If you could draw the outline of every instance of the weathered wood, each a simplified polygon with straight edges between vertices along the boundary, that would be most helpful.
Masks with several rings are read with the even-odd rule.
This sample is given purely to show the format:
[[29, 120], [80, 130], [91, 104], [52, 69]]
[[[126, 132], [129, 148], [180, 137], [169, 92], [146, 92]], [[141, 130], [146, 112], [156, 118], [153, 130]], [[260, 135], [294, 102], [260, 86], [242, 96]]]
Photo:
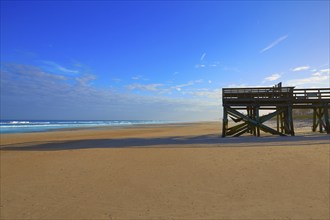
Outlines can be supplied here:
[[[330, 88], [304, 89], [294, 89], [294, 87], [282, 87], [280, 83], [274, 87], [244, 88], [223, 88], [222, 93], [224, 110], [223, 129], [222, 137], [229, 135], [232, 136], [239, 136], [245, 133], [249, 133], [255, 136], [260, 136], [260, 130], [281, 136], [286, 135], [294, 136], [295, 135], [292, 109], [304, 109], [313, 108], [313, 123], [312, 130], [323, 132], [323, 130], [330, 134], [330, 125], [328, 109], [330, 108]], [[276, 116], [276, 130], [270, 127], [263, 124], [263, 123]], [[241, 124], [228, 128], [228, 114], [232, 121], [236, 123], [243, 122]], [[273, 110], [275, 111], [266, 115], [260, 116], [260, 110]], [[237, 111], [242, 109], [247, 115]]]
[[236, 131], [239, 131], [243, 126], [247, 126], [247, 122], [244, 122], [244, 123], [237, 125], [233, 127], [229, 128], [226, 134], [227, 135], [232, 135], [236, 133], [238, 132]]
[[228, 126], [228, 120], [227, 109], [225, 106], [223, 109], [223, 126], [222, 133], [223, 131], [222, 136], [223, 137], [227, 136], [226, 135], [227, 130]]
[[321, 108], [319, 108], [318, 120], [319, 126], [319, 132], [323, 133], [321, 132], [323, 132], [323, 128], [322, 119], [323, 113]]
[[[249, 131], [249, 126], [256, 126], [258, 127], [265, 132], [268, 132], [272, 134], [276, 134], [278, 135], [285, 136], [285, 135], [261, 123], [255, 120], [254, 120], [247, 116], [241, 113], [236, 110], [229, 107], [227, 107], [227, 113], [235, 117], [240, 117], [245, 121], [248, 123], [248, 127], [246, 131]], [[264, 117], [264, 120], [268, 118], [266, 117]], [[270, 116], [268, 115], [267, 115], [268, 117]]]
[[[257, 120], [260, 124], [259, 110], [259, 106], [255, 107], [255, 116], [256, 122]], [[261, 127], [257, 126], [256, 135], [257, 136], [259, 137], [260, 135], [260, 128]]]
[[328, 135], [329, 133], [330, 135], [330, 125], [329, 116], [328, 107], [325, 103], [324, 110], [324, 115], [325, 125], [325, 129]]
[[[276, 114], [276, 116], [277, 120], [276, 118], [277, 124], [277, 130], [279, 133], [280, 129], [280, 115], [278, 114]], [[276, 107], [276, 111], [279, 111], [279, 109], [280, 108]]]
[[243, 121], [241, 120], [243, 119], [239, 118], [230, 117], [233, 121], [237, 123], [238, 122]]
[[247, 132], [248, 132], [249, 128], [247, 125], [246, 127], [243, 127], [245, 128], [240, 130], [242, 131], [240, 131], [233, 136], [236, 137], [237, 137]]

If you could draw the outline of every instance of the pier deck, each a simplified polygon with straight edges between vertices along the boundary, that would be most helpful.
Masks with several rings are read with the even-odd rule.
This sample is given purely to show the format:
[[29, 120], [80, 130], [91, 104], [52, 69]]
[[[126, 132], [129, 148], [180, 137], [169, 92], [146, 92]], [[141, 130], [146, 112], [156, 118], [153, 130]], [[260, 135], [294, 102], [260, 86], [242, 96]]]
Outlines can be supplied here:
[[[322, 88], [296, 89], [293, 87], [282, 87], [280, 82], [279, 84], [273, 87], [238, 88], [223, 88], [222, 92], [223, 110], [223, 125], [222, 136], [239, 136], [245, 133], [250, 133], [256, 136], [260, 136], [260, 130], [273, 134], [282, 136], [289, 135], [294, 135], [294, 127], [292, 111], [294, 109], [313, 109], [313, 122], [312, 131], [326, 132], [330, 134], [329, 110], [330, 106], [330, 88]], [[276, 116], [277, 121], [277, 125], [275, 129], [265, 125], [263, 123]], [[232, 127], [228, 127], [228, 117], [233, 121], [240, 124]], [[264, 115], [260, 116], [260, 110], [265, 110], [274, 111]]]

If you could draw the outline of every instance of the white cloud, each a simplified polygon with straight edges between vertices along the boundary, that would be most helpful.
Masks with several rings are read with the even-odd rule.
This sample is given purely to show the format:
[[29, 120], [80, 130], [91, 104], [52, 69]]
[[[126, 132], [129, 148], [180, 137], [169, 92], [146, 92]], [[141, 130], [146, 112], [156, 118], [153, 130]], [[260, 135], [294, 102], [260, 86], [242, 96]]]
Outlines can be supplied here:
[[298, 71], [302, 71], [310, 69], [310, 66], [298, 66], [300, 67], [293, 68], [292, 71], [297, 72]]
[[200, 59], [201, 63], [204, 59], [206, 55], [206, 53], [204, 52], [201, 57]]
[[174, 89], [178, 91], [181, 91], [183, 87], [187, 87], [192, 86], [199, 83], [201, 83], [204, 81], [201, 79], [197, 80], [193, 80], [188, 82], [184, 84], [181, 84], [170, 87], [169, 90], [170, 90]]
[[238, 88], [251, 87], [246, 85], [246, 84], [229, 84], [229, 85], [225, 87], [230, 88]]
[[78, 77], [75, 78], [76, 82], [80, 84], [82, 86], [86, 86], [90, 84], [90, 83], [96, 79], [96, 76], [91, 74], [85, 74], [85, 75]]
[[330, 72], [330, 69], [324, 69], [320, 70], [316, 72], [315, 72], [311, 75], [315, 76], [319, 76], [326, 75], [328, 74], [329, 76]]
[[[210, 100], [196, 96], [191, 98], [171, 98], [158, 95], [156, 96], [144, 96], [131, 93], [120, 93], [112, 89], [106, 88], [99, 88], [92, 86], [95, 76], [89, 75], [78, 77], [56, 75], [43, 71], [37, 67], [15, 64], [2, 66], [0, 71], [1, 97], [1, 118], [21, 118], [40, 119], [44, 118], [53, 119], [86, 119], [91, 120], [124, 119], [131, 120], [135, 119], [170, 120], [207, 120], [219, 118], [219, 102]], [[163, 84], [152, 84], [146, 85], [136, 84], [131, 86], [132, 89], [136, 88], [148, 90], [162, 90]], [[192, 80], [189, 84], [196, 83]], [[176, 87], [180, 90], [182, 87]]]
[[143, 81], [149, 80], [142, 75], [137, 75], [130, 78], [133, 80], [145, 80]]
[[165, 94], [163, 93], [169, 94], [173, 91], [183, 92], [183, 88], [192, 86], [203, 82], [203, 79], [200, 79], [196, 80], [192, 80], [187, 82], [187, 83], [175, 85], [157, 84], [132, 84], [125, 87], [129, 89], [130, 90], [140, 90], [144, 91], [155, 92], [161, 94]]
[[295, 79], [287, 81], [285, 84], [290, 86], [305, 87], [312, 87], [310, 88], [317, 87], [330, 87], [329, 75], [312, 75], [314, 76], [303, 78]]
[[201, 90], [200, 90], [188, 92], [189, 94], [200, 97], [207, 97], [205, 98], [220, 100], [222, 96], [222, 89], [216, 89], [212, 90], [205, 89]]
[[77, 73], [80, 71], [75, 70], [71, 70], [61, 66], [57, 66], [58, 69], [63, 72], [72, 73]]
[[220, 63], [219, 61], [214, 61], [208, 66], [212, 67], [216, 67], [221, 64]]
[[205, 64], [197, 64], [196, 63], [195, 68], [204, 68], [205, 66]]
[[78, 72], [80, 71], [76, 70], [69, 69], [58, 64], [52, 61], [42, 61], [43, 63], [48, 65], [50, 67], [54, 68], [54, 69], [63, 73], [67, 73], [74, 74], [80, 73]]
[[265, 78], [266, 81], [273, 81], [277, 80], [282, 76], [280, 74], [276, 73], [274, 74], [272, 74], [272, 75]]
[[263, 53], [268, 50], [272, 48], [281, 42], [288, 38], [288, 35], [285, 35], [277, 39], [271, 43], [266, 47], [259, 52], [262, 53]]
[[330, 74], [330, 69], [323, 69], [319, 71], [322, 73], [326, 73]]
[[329, 63], [325, 63], [325, 64], [319, 66], [318, 68], [323, 68], [321, 67], [329, 66]]
[[[291, 86], [304, 87], [309, 88], [309, 87], [313, 88], [318, 87], [330, 87], [330, 69], [328, 68], [326, 69], [312, 69], [310, 73], [311, 74], [310, 76], [286, 81], [284, 84]], [[293, 69], [292, 71], [300, 71], [307, 70], [311, 67], [307, 66], [301, 66]]]
[[163, 86], [163, 84], [131, 84], [133, 85], [129, 85], [126, 87], [130, 90], [135, 90], [152, 91], [160, 91], [159, 87]]
[[200, 63], [195, 65], [195, 68], [202, 68], [206, 67], [204, 60], [205, 59], [206, 53], [205, 52], [201, 55], [200, 59]]

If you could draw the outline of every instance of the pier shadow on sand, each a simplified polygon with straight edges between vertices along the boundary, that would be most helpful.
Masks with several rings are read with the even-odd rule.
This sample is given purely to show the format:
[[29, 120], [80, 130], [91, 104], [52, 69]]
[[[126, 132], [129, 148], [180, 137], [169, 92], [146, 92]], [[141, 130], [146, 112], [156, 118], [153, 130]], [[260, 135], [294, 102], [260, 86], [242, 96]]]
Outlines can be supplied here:
[[2, 151], [54, 151], [69, 150], [111, 148], [205, 148], [238, 147], [252, 147], [263, 146], [267, 147], [274, 146], [303, 146], [316, 144], [330, 144], [330, 135], [322, 134], [312, 134], [314, 135], [294, 136], [288, 136], [284, 137], [274, 136], [261, 137], [245, 136], [237, 138], [228, 137], [222, 138], [217, 135], [187, 136], [160, 137], [158, 138], [146, 138], [100, 139], [77, 140], [42, 142], [33, 142], [17, 144], [2, 145], [0, 149]]

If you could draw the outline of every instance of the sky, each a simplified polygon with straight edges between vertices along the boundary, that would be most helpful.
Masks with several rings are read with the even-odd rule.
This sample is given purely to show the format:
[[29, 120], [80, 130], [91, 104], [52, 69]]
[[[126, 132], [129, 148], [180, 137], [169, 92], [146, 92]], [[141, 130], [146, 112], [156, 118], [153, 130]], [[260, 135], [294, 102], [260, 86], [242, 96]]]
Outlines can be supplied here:
[[280, 82], [285, 86], [293, 86], [297, 88], [320, 87], [330, 87], [329, 74], [329, 1], [134, 1], [1, 1], [1, 55], [0, 59], [1, 107], [1, 119], [30, 120], [183, 120], [191, 121], [218, 120], [222, 117], [221, 90], [226, 87], [272, 86]]

